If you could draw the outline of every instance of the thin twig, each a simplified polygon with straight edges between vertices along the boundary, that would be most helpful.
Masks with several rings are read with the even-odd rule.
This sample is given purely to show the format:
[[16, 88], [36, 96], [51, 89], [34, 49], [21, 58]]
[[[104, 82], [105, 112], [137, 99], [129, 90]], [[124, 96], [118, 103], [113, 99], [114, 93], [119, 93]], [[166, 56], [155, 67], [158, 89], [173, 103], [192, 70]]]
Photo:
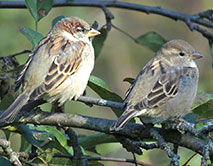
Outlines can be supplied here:
[[171, 157], [171, 161], [170, 165], [175, 166], [180, 166], [179, 161], [179, 159], [180, 157], [172, 151], [170, 147], [163, 137], [159, 134], [159, 132], [152, 128], [150, 129], [151, 135], [153, 138], [154, 139], [156, 140], [160, 148], [164, 150], [167, 154], [170, 159]]
[[66, 127], [65, 132], [68, 136], [69, 137], [68, 144], [70, 144], [73, 148], [74, 153], [74, 157], [75, 159], [79, 159], [83, 156], [83, 152], [82, 152], [78, 141], [78, 137], [76, 133], [71, 128], [67, 128]]
[[[98, 157], [89, 157], [85, 156], [83, 157], [90, 161], [92, 160], [107, 161], [121, 162], [134, 163], [134, 164], [137, 163], [138, 165], [145, 166], [151, 166], [151, 164], [139, 161], [136, 160], [136, 161], [133, 159], [118, 158], [110, 157], [102, 157], [104, 156]], [[65, 158], [64, 157], [73, 159], [73, 156], [68, 154], [57, 153], [53, 155], [55, 156], [53, 157], [61, 157]]]
[[[90, 117], [67, 113], [58, 113], [52, 114], [48, 112], [44, 112], [37, 109], [36, 110], [28, 111], [23, 110], [18, 114], [19, 120], [18, 118], [12, 123], [19, 123], [23, 124], [28, 123], [43, 125], [62, 126], [73, 127], [101, 132], [108, 134], [110, 133], [109, 129], [114, 121], [100, 118]], [[167, 141], [165, 142], [176, 143], [180, 146], [182, 146], [192, 150], [202, 155], [203, 155], [203, 150], [206, 144], [206, 140], [192, 136], [188, 135], [182, 135], [177, 131], [172, 130], [168, 130], [161, 128], [153, 128], [158, 131], [163, 138]], [[150, 132], [145, 126], [133, 123], [128, 123], [124, 129], [114, 134], [123, 136], [134, 140], [143, 139], [152, 139]], [[213, 148], [210, 146], [209, 152], [210, 156], [213, 155]]]
[[[84, 96], [80, 96], [77, 101], [82, 102], [86, 104], [90, 104], [95, 105], [107, 107], [115, 108], [123, 110], [125, 105], [126, 104], [112, 101], [99, 98], [95, 98]], [[23, 106], [22, 110], [29, 111], [36, 107], [45, 103], [46, 103], [46, 101], [42, 99], [38, 99], [38, 100], [31, 101], [27, 104]]]
[[134, 162], [135, 162], [135, 166], [138, 166], [137, 162], [135, 161], [137, 161], [135, 153], [132, 153]]
[[[133, 10], [141, 12], [148, 14], [152, 14], [150, 13], [156, 14], [170, 18], [176, 20], [180, 20], [185, 22], [185, 18], [189, 18], [191, 21], [204, 26], [209, 27], [213, 27], [213, 23], [210, 23], [212, 22], [206, 20], [200, 19], [199, 14], [193, 15], [177, 12], [166, 9], [159, 7], [155, 7], [138, 4], [127, 2], [115, 0], [77, 0], [73, 1], [61, 0], [55, 0], [53, 6], [54, 7], [64, 7], [71, 6], [71, 7], [75, 6], [79, 6], [96, 7], [102, 8], [103, 6], [108, 7], [119, 8], [124, 9]], [[25, 2], [23, 1], [1, 1], [0, 4], [0, 8], [26, 8]], [[210, 11], [212, 10], [207, 10]]]
[[112, 27], [117, 30], [124, 34], [130, 38], [135, 41], [136, 39], [136, 38], [132, 36], [128, 33], [118, 27], [113, 24], [112, 23]]
[[[97, 157], [93, 157], [85, 156], [82, 158], [84, 158], [90, 161], [96, 160], [97, 161], [104, 161], [121, 162], [132, 163], [136, 164], [136, 163], [141, 166], [151, 166], [151, 164], [149, 163], [144, 162], [136, 160], [123, 158], [106, 157], [101, 156]], [[39, 154], [35, 153], [28, 153], [30, 154], [23, 152], [17, 152], [18, 156], [20, 157], [29, 158], [27, 157], [34, 158]], [[56, 153], [55, 152], [54, 157], [65, 158], [76, 159], [73, 155], [61, 153]], [[4, 152], [0, 152], [0, 156], [2, 156], [9, 157], [7, 156], [9, 155]]]
[[198, 153], [194, 153], [183, 165], [183, 166], [187, 166], [187, 165], [197, 154]]
[[[76, 6], [80, 6], [95, 7], [102, 8], [103, 6], [108, 7], [119, 8], [124, 9], [133, 10], [141, 12], [148, 14], [155, 14], [163, 16], [170, 18], [174, 20], [180, 20], [184, 22], [187, 21], [184, 19], [189, 18], [192, 22], [208, 27], [213, 27], [213, 23], [210, 21], [205, 20], [200, 18], [199, 14], [193, 15], [177, 12], [166, 9], [165, 8], [148, 6], [144, 5], [127, 2], [115, 0], [92, 0], [94, 1], [88, 0], [77, 0], [73, 1], [61, 0], [55, 0], [53, 7], [63, 7], [72, 6], [70, 7]], [[1, 1], [0, 4], [0, 8], [26, 8], [26, 6], [24, 1]], [[210, 14], [212, 10], [207, 10], [205, 12], [209, 11]], [[203, 13], [202, 11], [201, 14]]]
[[111, 30], [111, 26], [112, 26], [111, 20], [114, 19], [114, 15], [112, 14], [110, 10], [107, 9], [107, 7], [103, 6], [102, 9], [105, 15], [106, 21], [107, 30], [110, 31]]
[[6, 57], [13, 57], [27, 53], [31, 53], [33, 51], [29, 50], [23, 50], [23, 51], [13, 54], [6, 56], [1, 56], [0, 59], [4, 59]]
[[109, 107], [113, 108], [122, 109], [120, 110], [124, 109], [125, 104], [123, 103], [116, 102], [103, 99], [99, 98], [95, 98], [84, 96], [80, 96], [77, 101], [78, 101], [88, 104], [93, 104], [95, 105]]
[[[148, 14], [155, 14], [170, 18], [176, 21], [179, 20], [183, 21], [191, 30], [195, 30], [199, 32], [208, 39], [212, 38], [212, 34], [211, 33], [207, 33], [206, 30], [203, 29], [198, 26], [195, 26], [194, 22], [195, 23], [209, 28], [213, 28], [213, 24], [212, 21], [210, 21], [206, 20], [201, 17], [203, 13], [203, 12], [193, 15], [177, 12], [166, 9], [165, 8], [148, 6], [144, 5], [126, 2], [121, 1], [107, 0], [109, 1], [103, 0], [92, 0], [94, 1], [88, 0], [78, 0], [74, 1], [60, 0], [55, 0], [53, 7], [82, 6], [103, 8], [103, 6], [106, 7], [120, 8], [124, 9], [133, 10], [141, 12]], [[24, 1], [1, 1], [0, 4], [0, 8], [26, 8]], [[211, 17], [212, 10], [207, 10], [209, 11], [205, 11], [205, 17]], [[207, 16], [207, 14], [210, 14], [210, 16]]]
[[22, 166], [22, 164], [19, 160], [19, 157], [16, 152], [13, 151], [10, 146], [10, 142], [6, 140], [2, 139], [0, 139], [0, 145], [2, 148], [4, 152], [10, 161], [12, 163], [16, 166]]

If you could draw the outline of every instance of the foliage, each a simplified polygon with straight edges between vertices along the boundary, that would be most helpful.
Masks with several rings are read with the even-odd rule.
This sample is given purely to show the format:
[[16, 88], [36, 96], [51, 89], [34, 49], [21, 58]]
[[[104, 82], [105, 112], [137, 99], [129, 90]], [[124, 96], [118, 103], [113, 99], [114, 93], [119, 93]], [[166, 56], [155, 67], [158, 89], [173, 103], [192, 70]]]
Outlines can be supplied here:
[[149, 32], [147, 33], [142, 35], [137, 38], [136, 37], [136, 42], [146, 47], [155, 52], [159, 50], [161, 47], [166, 41], [163, 37], [155, 32]]
[[[21, 145], [19, 150], [27, 153], [31, 151], [34, 146], [39, 154], [29, 161], [28, 160], [29, 164], [37, 164], [41, 163], [45, 165], [52, 164], [68, 165], [71, 164], [71, 160], [62, 158], [56, 159], [54, 158], [54, 154], [59, 152], [66, 154], [73, 155], [73, 148], [68, 144], [69, 136], [62, 131], [50, 126], [22, 124], [22, 125], [9, 126], [4, 128], [5, 135], [8, 137], [10, 132], [15, 132], [21, 134]], [[196, 119], [192, 122], [199, 126], [202, 122], [198, 123], [197, 119], [202, 118], [213, 118], [213, 94], [200, 94], [197, 98], [195, 103], [190, 118], [189, 116], [184, 119], [191, 121], [192, 117]], [[83, 152], [83, 154], [88, 156], [92, 153], [98, 155], [96, 148], [98, 144], [111, 143], [116, 141], [113, 136], [100, 133], [93, 133], [95, 134], [84, 135], [79, 137], [79, 143]], [[122, 97], [108, 88], [105, 82], [101, 79], [97, 77], [92, 75], [89, 79], [88, 86], [96, 93], [102, 98], [108, 100], [118, 102], [123, 102]], [[49, 13], [51, 9], [54, 2], [53, 0], [25, 0], [28, 9], [34, 19], [36, 24]], [[139, 36], [135, 41], [140, 44], [155, 52], [167, 41], [163, 37], [155, 32], [149, 32]], [[101, 56], [101, 51], [107, 38], [110, 31], [104, 26], [99, 30], [101, 34], [93, 39], [93, 44], [95, 52], [96, 59]], [[21, 27], [20, 31], [32, 45], [33, 49], [43, 36], [37, 31], [27, 27]], [[8, 93], [0, 102], [0, 109], [6, 109], [14, 99], [14, 96]], [[2, 72], [0, 74], [9, 74], [18, 72], [24, 65], [20, 65], [13, 70]], [[60, 20], [66, 16], [57, 16], [52, 22], [52, 27]], [[112, 110], [117, 117], [121, 116], [122, 110], [112, 108]], [[0, 158], [0, 165], [10, 165], [8, 161], [1, 157]], [[135, 79], [127, 77], [122, 81], [129, 82], [131, 85]], [[102, 165], [94, 161], [92, 165]]]

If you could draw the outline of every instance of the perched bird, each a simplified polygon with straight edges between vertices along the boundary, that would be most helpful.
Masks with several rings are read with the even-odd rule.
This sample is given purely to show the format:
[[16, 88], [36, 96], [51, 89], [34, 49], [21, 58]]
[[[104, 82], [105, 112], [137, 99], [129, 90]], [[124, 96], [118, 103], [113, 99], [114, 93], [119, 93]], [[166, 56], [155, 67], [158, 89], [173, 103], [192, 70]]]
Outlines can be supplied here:
[[17, 114], [22, 107], [29, 99], [34, 100], [42, 95], [47, 100], [51, 102], [57, 100], [62, 105], [65, 101], [73, 99], [77, 100], [79, 96], [82, 95], [85, 89], [90, 75], [94, 66], [94, 50], [92, 45], [91, 38], [101, 33], [94, 29], [86, 22], [78, 17], [67, 17], [56, 23], [54, 27], [50, 31], [44, 38], [40, 40], [29, 57], [19, 77], [16, 82], [17, 87], [23, 84], [23, 91], [12, 104], [0, 117], [0, 123], [6, 123], [13, 122]]
[[138, 75], [132, 85], [129, 89], [127, 93], [125, 101], [124, 101], [126, 105], [125, 110], [115, 123], [111, 126], [110, 131], [116, 131], [121, 130], [130, 119], [134, 117], [139, 116], [143, 123], [159, 123], [170, 118], [178, 118], [182, 115], [189, 112], [190, 109], [196, 96], [198, 84], [199, 73], [198, 68], [194, 60], [202, 57], [203, 55], [196, 51], [194, 49], [190, 44], [182, 40], [171, 40], [163, 45], [161, 49], [156, 53], [156, 56], [151, 59], [145, 66]]

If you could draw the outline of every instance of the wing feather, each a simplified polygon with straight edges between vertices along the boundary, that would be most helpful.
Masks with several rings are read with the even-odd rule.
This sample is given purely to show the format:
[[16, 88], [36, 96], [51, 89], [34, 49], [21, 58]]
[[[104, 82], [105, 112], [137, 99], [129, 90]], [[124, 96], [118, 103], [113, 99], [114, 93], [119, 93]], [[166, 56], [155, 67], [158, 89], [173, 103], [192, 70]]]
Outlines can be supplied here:
[[19, 74], [17, 80], [16, 78], [15, 84], [16, 90], [22, 85], [24, 85], [24, 78], [28, 68], [30, 65], [32, 61], [34, 56], [38, 51], [40, 47], [48, 43], [50, 39], [48, 35], [46, 36], [42, 39], [39, 42], [37, 46], [38, 47], [35, 47], [34, 51], [30, 54], [22, 70]]
[[[84, 48], [85, 44], [86, 43], [80, 42], [74, 42], [57, 40], [53, 47], [50, 48], [50, 55], [52, 56], [53, 53], [51, 53], [54, 49], [54, 54], [58, 53], [55, 57], [47, 75], [44, 80], [39, 87], [36, 88], [32, 94], [32, 98], [35, 98], [46, 92], [50, 91], [57, 88], [58, 87], [71, 75], [75, 73], [78, 69], [82, 60], [82, 52]], [[61, 43], [59, 48], [59, 43]]]
[[[154, 85], [154, 86], [150, 92], [139, 102], [135, 104], [134, 108], [138, 110], [140, 110], [144, 108], [152, 108], [157, 107], [164, 103], [170, 99], [176, 96], [178, 92], [179, 81], [181, 77], [185, 76], [189, 73], [186, 72], [191, 70], [185, 69], [188, 67], [171, 67], [167, 69], [163, 68], [164, 72], [162, 72], [162, 65], [163, 67], [162, 63], [159, 67], [161, 71], [162, 74], [161, 75]], [[157, 69], [156, 67], [155, 70]]]
[[40, 48], [44, 45], [45, 45], [45, 50], [47, 50], [46, 53], [50, 56], [54, 57], [51, 65], [48, 71], [48, 73], [43, 82], [35, 89], [31, 95], [31, 98], [34, 99], [38, 97], [44, 93], [58, 87], [59, 86], [66, 80], [66, 78], [75, 73], [78, 69], [82, 60], [82, 52], [84, 48], [85, 45], [86, 44], [80, 41], [78, 42], [72, 42], [64, 38], [59, 36], [55, 37], [51, 36], [51, 34], [49, 34], [41, 40], [38, 44], [38, 45], [30, 55], [28, 59], [18, 77], [15, 84], [18, 89], [20, 85], [24, 84], [25, 75], [34, 57]]

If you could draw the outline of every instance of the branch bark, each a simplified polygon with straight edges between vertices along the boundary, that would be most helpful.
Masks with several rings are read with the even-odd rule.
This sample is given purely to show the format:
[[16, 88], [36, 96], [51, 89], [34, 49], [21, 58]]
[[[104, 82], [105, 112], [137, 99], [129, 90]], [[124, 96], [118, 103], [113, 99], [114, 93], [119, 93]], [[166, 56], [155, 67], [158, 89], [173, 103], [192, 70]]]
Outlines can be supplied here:
[[19, 158], [18, 153], [13, 151], [10, 146], [10, 142], [6, 140], [2, 139], [0, 139], [0, 145], [2, 148], [4, 152], [12, 164], [16, 166], [22, 166], [22, 164], [19, 160]]
[[[18, 117], [14, 123], [28, 123], [44, 125], [65, 126], [69, 127], [73, 127], [96, 131], [101, 132], [108, 134], [112, 134], [109, 130], [110, 127], [114, 121], [105, 119], [78, 115], [62, 113], [58, 113], [52, 114], [48, 112], [44, 112], [38, 109], [30, 111], [26, 111], [24, 110], [20, 112]], [[203, 150], [206, 145], [206, 141], [203, 139], [188, 135], [182, 135], [176, 130], [157, 128], [155, 126], [154, 130], [158, 131], [167, 142], [174, 143], [187, 148], [202, 155], [204, 154]], [[142, 139], [152, 139], [150, 129], [142, 125], [137, 124], [133, 123], [128, 123], [126, 127], [122, 130], [117, 133], [113, 133], [113, 134], [123, 136], [129, 138], [133, 140], [138, 140], [138, 138]], [[208, 150], [211, 157], [213, 154], [213, 148]]]
[[[120, 1], [108, 0], [92, 0], [94, 1], [88, 0], [77, 0], [73, 1], [61, 0], [55, 0], [53, 7], [81, 6], [103, 8], [103, 6], [108, 7], [125, 9], [138, 11], [141, 12], [148, 14], [156, 14], [170, 18], [176, 20], [180, 20], [184, 22], [186, 22], [186, 20], [189, 20], [195, 23], [208, 27], [213, 27], [213, 23], [202, 19], [203, 17], [204, 12], [199, 13], [195, 15], [192, 15], [173, 11], [159, 7], [154, 7], [138, 4]], [[0, 8], [26, 8], [25, 2], [23, 1], [1, 1], [0, 4]], [[205, 15], [210, 14], [211, 14], [212, 9], [207, 11], [209, 12], [205, 11]]]
[[[77, 6], [94, 7], [101, 8], [106, 10], [106, 7], [125, 9], [137, 11], [142, 12], [148, 14], [155, 14], [163, 16], [172, 19], [176, 21], [179, 20], [185, 23], [191, 31], [195, 30], [203, 35], [209, 42], [209, 43], [213, 43], [213, 34], [202, 27], [198, 26], [200, 25], [203, 26], [207, 28], [213, 28], [213, 24], [212, 20], [213, 16], [213, 11], [212, 9], [208, 10], [192, 15], [184, 13], [173, 11], [163, 8], [156, 6], [158, 7], [149, 6], [138, 4], [120, 1], [108, 0], [77, 0], [73, 1], [61, 0], [55, 0], [53, 7], [65, 7], [70, 6], [72, 7]], [[0, 8], [26, 8], [25, 2], [23, 1], [0, 1]]]

